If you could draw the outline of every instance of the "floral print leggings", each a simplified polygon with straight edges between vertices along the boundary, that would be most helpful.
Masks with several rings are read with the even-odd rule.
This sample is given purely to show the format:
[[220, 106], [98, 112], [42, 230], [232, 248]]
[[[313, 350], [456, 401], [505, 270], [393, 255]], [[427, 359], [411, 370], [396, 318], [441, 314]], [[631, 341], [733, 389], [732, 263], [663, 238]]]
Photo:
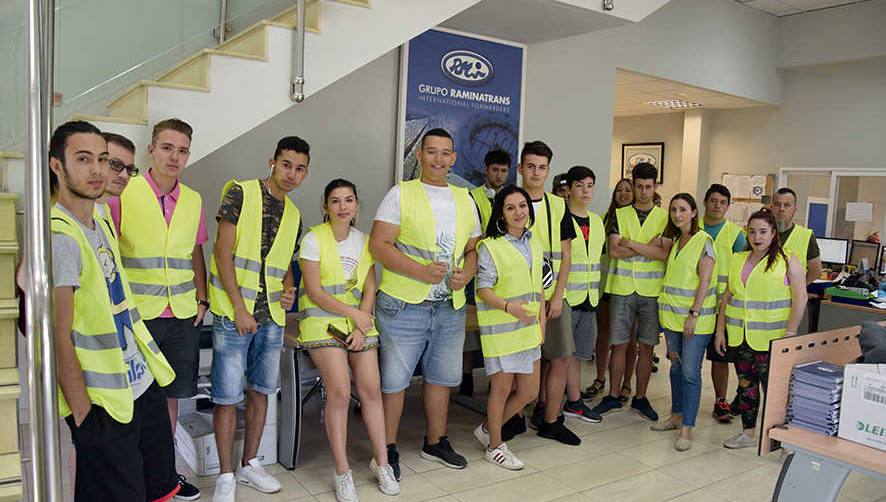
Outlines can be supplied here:
[[760, 352], [754, 350], [748, 346], [744, 340], [739, 347], [730, 347], [732, 357], [738, 378], [738, 393], [742, 425], [744, 429], [755, 429], [760, 403], [760, 388], [765, 392], [768, 378], [769, 362], [769, 351]]

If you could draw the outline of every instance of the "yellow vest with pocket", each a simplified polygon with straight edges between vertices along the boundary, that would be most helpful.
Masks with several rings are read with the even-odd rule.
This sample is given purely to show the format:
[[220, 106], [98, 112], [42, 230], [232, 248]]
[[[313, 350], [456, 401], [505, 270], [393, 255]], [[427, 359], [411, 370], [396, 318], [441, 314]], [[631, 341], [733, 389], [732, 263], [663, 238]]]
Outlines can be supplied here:
[[[672, 246], [668, 261], [662, 291], [658, 299], [659, 320], [663, 328], [681, 332], [695, 299], [700, 280], [697, 267], [707, 241], [713, 246], [712, 237], [703, 230], [699, 229], [678, 252], [678, 242]], [[716, 287], [713, 283], [713, 273], [696, 322], [695, 333], [701, 335], [712, 334], [715, 330], [717, 301]], [[715, 258], [714, 275], [716, 272], [718, 258]]]
[[567, 301], [570, 306], [576, 306], [582, 303], [587, 298], [592, 306], [597, 306], [600, 295], [600, 259], [605, 237], [603, 222], [600, 216], [589, 211], [587, 213], [590, 222], [589, 239], [585, 242], [581, 229], [577, 222], [573, 219], [576, 235], [571, 244], [571, 261], [565, 295]]
[[[639, 254], [635, 257], [617, 259], [610, 257], [610, 262], [606, 284], [606, 293], [627, 296], [637, 292], [640, 296], [649, 297], [657, 297], [661, 293], [665, 269], [665, 261], [653, 260]], [[655, 205], [641, 226], [634, 206], [625, 206], [616, 210], [616, 217], [620, 236], [646, 245], [655, 238], [660, 236], [666, 227], [668, 216], [667, 212]]]
[[790, 286], [784, 284], [787, 271], [787, 261], [779, 256], [770, 270], [766, 271], [767, 258], [765, 257], [755, 266], [748, 278], [746, 286], [741, 279], [741, 273], [750, 251], [745, 251], [734, 256], [730, 271], [729, 286], [732, 296], [726, 307], [726, 324], [729, 346], [739, 346], [744, 339], [754, 351], [769, 351], [769, 341], [784, 336], [793, 299]]

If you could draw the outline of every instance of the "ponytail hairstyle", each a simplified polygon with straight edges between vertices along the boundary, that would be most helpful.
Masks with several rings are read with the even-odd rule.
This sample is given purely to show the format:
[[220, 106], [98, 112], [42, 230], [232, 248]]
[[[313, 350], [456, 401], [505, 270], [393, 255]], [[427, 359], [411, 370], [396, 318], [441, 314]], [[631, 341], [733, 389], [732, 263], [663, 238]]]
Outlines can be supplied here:
[[[352, 191], [356, 200], [359, 201], [356, 186], [350, 181], [339, 178], [337, 178], [328, 183], [324, 190], [323, 199], [323, 203], [324, 207], [328, 203], [328, 199], [331, 193], [334, 189], [343, 187], [350, 188]], [[328, 212], [324, 211], [324, 216], [323, 221], [328, 223], [329, 219]], [[354, 227], [357, 217], [356, 213], [354, 217], [349, 224]]]
[[529, 227], [534, 226], [535, 216], [531, 198], [528, 193], [522, 188], [516, 185], [507, 185], [498, 192], [493, 201], [490, 217], [485, 232], [487, 237], [496, 238], [503, 236], [507, 231], [506, 223], [503, 212], [504, 201], [507, 196], [513, 193], [521, 193], [525, 198], [528, 206], [529, 218]]
[[[769, 271], [773, 266], [776, 260], [779, 256], [787, 262], [788, 260], [782, 248], [779, 240], [776, 221], [774, 216], [770, 209], [764, 207], [754, 213], [749, 217], [748, 224], [755, 219], [763, 220], [769, 225], [774, 235], [766, 253], [767, 263], [764, 271]], [[747, 249], [752, 250], [751, 242], [748, 240]]]
[[674, 224], [670, 214], [670, 206], [677, 200], [683, 200], [688, 204], [691, 210], [696, 211], [696, 215], [692, 218], [689, 235], [691, 236], [698, 232], [699, 229], [697, 205], [692, 195], [684, 192], [685, 193], [679, 193], [673, 196], [669, 204], [668, 213], [668, 221], [662, 236], [673, 239], [678, 239], [681, 235], [681, 230]]

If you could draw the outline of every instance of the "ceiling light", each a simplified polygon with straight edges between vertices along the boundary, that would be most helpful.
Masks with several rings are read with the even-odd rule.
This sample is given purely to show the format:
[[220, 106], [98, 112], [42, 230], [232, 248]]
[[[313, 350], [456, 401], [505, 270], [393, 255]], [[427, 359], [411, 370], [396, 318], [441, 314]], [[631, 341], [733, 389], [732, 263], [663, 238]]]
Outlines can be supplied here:
[[679, 99], [672, 99], [670, 100], [659, 100], [647, 102], [648, 105], [664, 108], [676, 109], [691, 108], [700, 107], [704, 106], [701, 103]]

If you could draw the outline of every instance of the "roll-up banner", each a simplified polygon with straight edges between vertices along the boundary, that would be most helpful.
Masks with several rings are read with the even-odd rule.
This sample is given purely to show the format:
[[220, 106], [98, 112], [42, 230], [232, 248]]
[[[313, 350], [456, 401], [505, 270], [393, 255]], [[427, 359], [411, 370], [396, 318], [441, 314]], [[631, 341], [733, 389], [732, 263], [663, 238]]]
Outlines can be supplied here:
[[435, 27], [415, 37], [401, 47], [401, 72], [397, 156], [397, 181], [419, 178], [420, 170], [415, 153], [424, 134], [432, 128], [443, 128], [452, 135], [457, 158], [449, 174], [449, 183], [470, 188], [485, 183], [484, 155], [492, 149], [501, 149], [510, 154], [512, 161], [507, 183], [516, 183], [517, 152], [521, 144], [525, 77], [525, 45]]

